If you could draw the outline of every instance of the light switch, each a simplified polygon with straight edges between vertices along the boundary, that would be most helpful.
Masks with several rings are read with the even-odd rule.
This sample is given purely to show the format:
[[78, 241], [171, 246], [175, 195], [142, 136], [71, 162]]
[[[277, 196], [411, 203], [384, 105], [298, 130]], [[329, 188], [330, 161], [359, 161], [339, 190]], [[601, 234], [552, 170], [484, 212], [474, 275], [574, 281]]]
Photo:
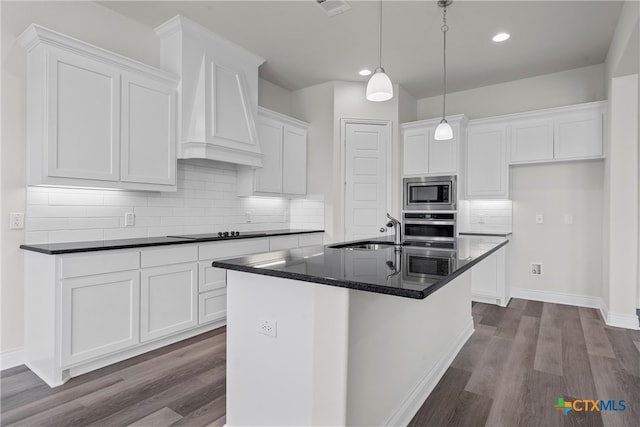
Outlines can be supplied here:
[[536, 224], [543, 224], [544, 222], [543, 214], [536, 214], [535, 219]]

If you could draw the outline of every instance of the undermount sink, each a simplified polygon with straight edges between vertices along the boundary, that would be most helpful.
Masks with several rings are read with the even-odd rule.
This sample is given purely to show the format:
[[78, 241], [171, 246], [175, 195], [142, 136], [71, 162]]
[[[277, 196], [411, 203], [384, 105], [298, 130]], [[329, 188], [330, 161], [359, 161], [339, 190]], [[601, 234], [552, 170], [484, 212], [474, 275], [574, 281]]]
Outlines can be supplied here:
[[328, 246], [331, 248], [339, 249], [356, 250], [378, 250], [383, 249], [394, 246], [393, 242], [364, 241], [365, 242], [357, 242]]

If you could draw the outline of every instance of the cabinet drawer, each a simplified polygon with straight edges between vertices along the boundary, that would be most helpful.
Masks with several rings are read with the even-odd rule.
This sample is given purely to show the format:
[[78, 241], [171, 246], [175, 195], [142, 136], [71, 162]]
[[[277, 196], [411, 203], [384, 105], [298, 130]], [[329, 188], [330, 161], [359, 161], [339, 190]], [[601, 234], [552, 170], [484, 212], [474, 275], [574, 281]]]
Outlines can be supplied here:
[[205, 260], [227, 258], [231, 258], [254, 253], [267, 252], [269, 251], [269, 239], [242, 239], [244, 240], [232, 241], [225, 241], [199, 245], [199, 260]]
[[315, 234], [306, 234], [298, 236], [299, 246], [300, 247], [319, 245], [323, 245], [323, 233], [317, 233]]
[[69, 256], [61, 258], [61, 278], [67, 278], [93, 275], [121, 271], [133, 270], [140, 268], [140, 253], [137, 251], [133, 252], [121, 251], [116, 252], [102, 252]]
[[187, 246], [171, 246], [167, 248], [142, 250], [142, 268], [168, 265], [196, 261], [198, 257], [198, 247], [194, 245]]
[[211, 261], [199, 262], [199, 292], [204, 292], [213, 290], [226, 288], [226, 269], [217, 268], [211, 266]]
[[209, 292], [203, 293], [199, 295], [199, 325], [213, 321], [222, 319], [226, 317], [226, 290], [215, 290]]
[[299, 244], [298, 236], [287, 236], [283, 237], [279, 237], [270, 239], [269, 246], [270, 246], [269, 251], [283, 250], [288, 249], [297, 248]]

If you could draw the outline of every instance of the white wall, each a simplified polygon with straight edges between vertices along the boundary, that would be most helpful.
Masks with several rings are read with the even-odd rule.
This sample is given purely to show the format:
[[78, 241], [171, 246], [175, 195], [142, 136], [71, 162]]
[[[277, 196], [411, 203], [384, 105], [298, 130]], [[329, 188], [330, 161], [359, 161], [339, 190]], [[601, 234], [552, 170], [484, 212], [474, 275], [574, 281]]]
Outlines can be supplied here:
[[258, 88], [258, 104], [261, 106], [280, 113], [298, 118], [298, 117], [292, 114], [292, 92], [268, 81], [260, 78]]
[[[604, 64], [592, 66], [539, 76], [515, 81], [447, 94], [447, 115], [464, 114], [470, 119], [474, 119], [554, 107], [601, 100], [606, 99], [604, 72]], [[442, 96], [437, 96], [418, 100], [417, 114], [419, 119], [429, 119], [441, 116]]]
[[[512, 260], [510, 281], [513, 287], [543, 292], [595, 297], [600, 297], [600, 287], [602, 275], [602, 233], [604, 166], [603, 161], [579, 161], [534, 165], [511, 166], [511, 194], [513, 206], [513, 239], [511, 245]], [[543, 264], [543, 276], [531, 276], [530, 271], [530, 262], [539, 262]], [[543, 214], [544, 224], [536, 224], [535, 218], [537, 214]], [[565, 224], [565, 215], [572, 215], [573, 225]]]

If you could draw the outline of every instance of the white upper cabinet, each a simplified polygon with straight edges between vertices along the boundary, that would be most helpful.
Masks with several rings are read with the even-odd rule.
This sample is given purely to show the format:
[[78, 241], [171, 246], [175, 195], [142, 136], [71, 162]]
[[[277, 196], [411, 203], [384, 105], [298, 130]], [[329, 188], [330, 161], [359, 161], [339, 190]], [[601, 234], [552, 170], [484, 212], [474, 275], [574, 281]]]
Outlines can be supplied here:
[[28, 185], [61, 185], [168, 191], [176, 190], [175, 131], [175, 100], [178, 81], [176, 76], [41, 27], [31, 24], [19, 38], [19, 42], [27, 51], [27, 125]]
[[262, 166], [262, 154], [256, 127], [258, 96], [258, 68], [265, 60], [189, 20], [179, 15], [155, 29], [161, 40], [161, 62], [164, 69], [180, 75], [182, 79], [179, 91], [180, 113], [178, 123], [179, 147], [178, 158], [201, 158], [251, 166]]
[[511, 154], [510, 159], [512, 164], [591, 159], [603, 158], [605, 154], [605, 139], [603, 129], [606, 107], [606, 101], [589, 103], [530, 112], [507, 116], [511, 131]]
[[452, 127], [454, 136], [452, 140], [439, 141], [434, 139], [435, 130], [441, 119], [433, 119], [401, 124], [403, 139], [403, 176], [422, 175], [450, 175], [458, 173], [459, 165], [459, 147], [465, 132], [466, 118], [462, 115], [448, 117], [447, 120]]
[[509, 173], [507, 161], [507, 140], [508, 128], [506, 123], [496, 122], [486, 122], [479, 120], [469, 123], [467, 134], [466, 157], [466, 175], [465, 180], [466, 198], [471, 199], [483, 198], [502, 199], [508, 198], [508, 183]]
[[302, 196], [306, 194], [307, 150], [307, 123], [298, 120], [264, 108], [259, 107], [258, 126], [258, 132], [263, 152], [263, 168], [242, 168], [238, 170], [238, 194], [242, 196], [258, 195], [267, 196]]

